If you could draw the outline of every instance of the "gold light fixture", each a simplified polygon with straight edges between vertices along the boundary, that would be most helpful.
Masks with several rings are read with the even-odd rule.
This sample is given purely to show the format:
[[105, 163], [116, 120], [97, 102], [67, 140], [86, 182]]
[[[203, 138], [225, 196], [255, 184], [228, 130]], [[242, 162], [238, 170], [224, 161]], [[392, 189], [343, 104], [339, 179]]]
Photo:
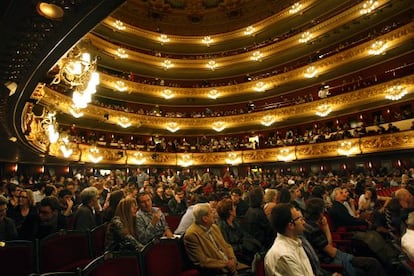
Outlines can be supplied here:
[[325, 117], [330, 113], [332, 112], [332, 109], [330, 105], [328, 104], [322, 104], [317, 107], [316, 115], [320, 116], [321, 117]]
[[56, 120], [56, 113], [51, 111], [47, 111], [47, 113], [43, 120], [42, 120], [41, 124], [43, 127], [48, 138], [50, 143], [53, 144], [57, 142], [59, 138], [60, 135], [58, 131], [58, 124]]
[[59, 6], [52, 3], [42, 2], [42, 1], [37, 4], [36, 9], [39, 15], [40, 15], [48, 19], [53, 20], [61, 19], [64, 15], [64, 11], [62, 7]]
[[311, 66], [307, 68], [304, 74], [304, 77], [307, 78], [312, 78], [316, 76], [318, 72], [317, 68], [315, 66]]
[[343, 141], [339, 142], [337, 151], [339, 155], [343, 155], [347, 156], [354, 155], [360, 153], [358, 146], [358, 144], [354, 144], [350, 141]]
[[244, 32], [245, 35], [251, 35], [255, 32], [255, 28], [253, 26], [250, 26], [246, 27], [246, 28]]
[[289, 162], [295, 159], [296, 159], [296, 155], [294, 150], [292, 150], [289, 148], [282, 148], [279, 150], [279, 154], [277, 156], [278, 160], [286, 162]]
[[208, 48], [213, 41], [213, 39], [209, 36], [205, 36], [204, 38], [203, 36], [202, 43], [208, 46]]
[[132, 156], [132, 161], [137, 164], [140, 165], [145, 163], [146, 162], [146, 158], [145, 158], [143, 153], [141, 152], [135, 152]]
[[73, 151], [70, 146], [69, 139], [67, 136], [65, 136], [61, 138], [61, 144], [60, 149], [64, 157], [66, 158], [70, 157], [73, 153]]
[[364, 2], [361, 9], [360, 10], [360, 14], [363, 15], [370, 13], [375, 9], [378, 7], [378, 1], [370, 0], [368, 0]]
[[73, 117], [78, 118], [82, 117], [84, 114], [81, 110], [81, 109], [73, 105], [70, 108], [69, 106], [69, 111]]
[[216, 132], [220, 132], [225, 129], [226, 124], [225, 123], [221, 121], [216, 121], [218, 122], [214, 122], [212, 125], [213, 130], [218, 131]]
[[129, 57], [129, 56], [126, 51], [126, 50], [122, 48], [118, 48], [116, 51], [115, 55], [116, 53], [116, 57], [117, 56], [122, 59], [125, 59]]
[[208, 66], [206, 67], [213, 71], [218, 67], [218, 65], [214, 60], [210, 60], [210, 62], [209, 60], [206, 66]]
[[266, 115], [262, 117], [261, 124], [265, 126], [269, 126], [273, 124], [275, 121], [275, 117], [272, 115]]
[[162, 96], [166, 99], [170, 99], [174, 97], [174, 92], [172, 90], [168, 89], [164, 89], [161, 93]]
[[236, 165], [242, 163], [242, 160], [241, 153], [231, 152], [229, 152], [226, 159], [225, 160], [226, 163], [232, 165]]
[[159, 38], [158, 39], [161, 43], [162, 44], [170, 42], [170, 38], [165, 34], [160, 34]]
[[385, 97], [386, 99], [395, 101], [399, 100], [405, 96], [408, 92], [407, 88], [401, 85], [395, 85], [391, 87], [389, 87], [386, 91], [386, 95]]
[[215, 99], [220, 96], [220, 92], [218, 90], [214, 89], [210, 90], [208, 93], [208, 97], [212, 99]]
[[289, 10], [290, 15], [291, 14], [295, 14], [299, 12], [302, 8], [302, 4], [299, 2], [297, 2], [293, 4]]
[[99, 149], [95, 146], [94, 146], [89, 149], [88, 158], [91, 162], [96, 163], [100, 163], [98, 162], [102, 161], [103, 157], [100, 153]]
[[307, 32], [302, 33], [300, 38], [299, 41], [301, 43], [307, 43], [313, 36], [309, 31], [305, 31]]
[[120, 20], [115, 20], [114, 24], [113, 25], [116, 29], [122, 31], [126, 29], [126, 27], [122, 21]]
[[263, 56], [263, 55], [260, 51], [257, 51], [253, 52], [253, 53], [251, 57], [251, 60], [257, 61], [261, 61], [261, 60]]
[[180, 165], [182, 167], [188, 167], [192, 165], [193, 163], [193, 161], [190, 154], [183, 154], [178, 161], [178, 165]]
[[385, 54], [385, 51], [387, 47], [387, 44], [382, 40], [378, 40], [373, 43], [368, 51], [369, 54], [372, 55], [378, 55]]
[[171, 132], [173, 133], [179, 130], [180, 128], [177, 122], [168, 122], [166, 125], [166, 129]]
[[117, 91], [124, 92], [128, 90], [128, 87], [126, 85], [124, 81], [119, 80], [115, 82], [114, 87]]
[[167, 59], [162, 62], [162, 67], [165, 69], [163, 70], [167, 70], [173, 67], [175, 65], [171, 62], [172, 61]]
[[126, 116], [122, 116], [118, 118], [118, 120], [117, 124], [123, 128], [127, 128], [131, 126], [132, 124], [129, 118], [125, 117]]
[[266, 91], [267, 85], [265, 82], [261, 81], [260, 81], [256, 83], [253, 89], [257, 92], [262, 92]]

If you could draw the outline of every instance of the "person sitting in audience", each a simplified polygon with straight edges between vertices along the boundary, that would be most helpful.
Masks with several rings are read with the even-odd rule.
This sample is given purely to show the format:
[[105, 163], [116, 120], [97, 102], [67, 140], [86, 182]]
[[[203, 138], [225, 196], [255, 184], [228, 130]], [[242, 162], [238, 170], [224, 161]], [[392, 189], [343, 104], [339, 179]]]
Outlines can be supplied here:
[[318, 198], [311, 198], [306, 203], [306, 207], [305, 216], [306, 220], [305, 229], [305, 236], [317, 253], [321, 261], [325, 263], [340, 264], [344, 266], [345, 274], [351, 276], [357, 275], [357, 270], [361, 271], [365, 275], [386, 275], [380, 263], [375, 258], [367, 257], [354, 257], [353, 255], [343, 252], [335, 247], [333, 243], [330, 229], [326, 218], [324, 214], [325, 205], [323, 200]]
[[14, 220], [19, 236], [21, 233], [21, 228], [25, 220], [37, 216], [37, 210], [35, 206], [33, 195], [32, 191], [28, 189], [22, 189], [18, 194], [19, 205], [15, 208], [8, 212], [8, 217], [12, 218]]
[[264, 199], [264, 204], [263, 208], [267, 218], [269, 218], [271, 213], [271, 210], [275, 207], [277, 203], [278, 191], [275, 189], [267, 189], [265, 190]]
[[152, 198], [152, 201], [155, 207], [156, 206], [162, 208], [168, 208], [168, 202], [165, 198], [163, 185], [161, 183], [161, 185], [159, 184], [156, 189], [155, 193]]
[[8, 200], [4, 196], [0, 195], [0, 241], [6, 241], [13, 240], [17, 239], [18, 234], [13, 220], [10, 218], [6, 216], [7, 210]]
[[90, 230], [97, 226], [97, 222], [96, 213], [100, 211], [98, 201], [98, 190], [94, 187], [88, 187], [81, 191], [80, 195], [81, 203], [76, 212], [74, 216], [74, 230], [85, 231]]
[[136, 214], [138, 206], [136, 200], [132, 198], [124, 198], [117, 204], [115, 214], [108, 225], [107, 231], [105, 237], [105, 250], [124, 251], [140, 251], [144, 246], [137, 240], [136, 223]]
[[233, 275], [237, 275], [237, 271], [243, 269], [247, 268], [247, 266], [241, 263], [239, 263], [230, 244], [226, 242], [218, 226], [214, 222], [214, 213], [208, 203], [202, 203], [195, 205], [193, 213], [194, 217], [194, 221], [190, 227], [187, 230], [184, 236], [184, 247], [189, 258], [194, 265], [200, 268], [205, 273], [202, 275], [216, 275], [220, 274]]
[[195, 194], [190, 197], [190, 198], [189, 202], [190, 206], [189, 205], [186, 211], [182, 217], [178, 226], [174, 232], [174, 234], [179, 235], [184, 235], [185, 232], [188, 228], [193, 222], [194, 220], [193, 211], [195, 204], [202, 203], [208, 203], [208, 199], [204, 196]]
[[411, 211], [408, 216], [408, 218], [406, 222], [407, 228], [405, 234], [402, 236], [401, 241], [401, 246], [402, 250], [406, 253], [409, 259], [413, 262], [414, 262], [414, 211]]
[[239, 188], [233, 188], [231, 191], [231, 198], [233, 202], [236, 207], [236, 213], [237, 217], [243, 217], [247, 211], [248, 207], [249, 207], [245, 200], [242, 199], [242, 190]]
[[40, 202], [38, 215], [25, 220], [22, 226], [21, 233], [21, 238], [27, 240], [41, 239], [51, 234], [60, 231], [58, 230], [66, 229], [66, 220], [64, 216], [60, 213], [60, 208], [59, 203], [57, 198], [53, 196], [45, 196]]
[[168, 238], [172, 238], [173, 234], [166, 223], [165, 216], [159, 208], [153, 207], [151, 197], [149, 193], [145, 192], [138, 193], [138, 199], [139, 209], [136, 215], [136, 223], [137, 239], [141, 244], [146, 245], [154, 239], [158, 239], [164, 236]]
[[63, 189], [59, 192], [58, 196], [60, 207], [60, 209], [62, 213], [65, 217], [70, 217], [73, 215], [73, 211], [74, 203], [72, 199], [72, 192], [67, 189]]
[[217, 210], [219, 217], [217, 224], [221, 231], [225, 240], [232, 246], [235, 253], [239, 260], [245, 263], [251, 263], [253, 259], [255, 253], [262, 250], [260, 242], [245, 232], [235, 218], [236, 218], [236, 208], [233, 203], [232, 200], [227, 198], [220, 201], [217, 206]]
[[111, 191], [108, 201], [108, 202], [103, 211], [102, 216], [102, 221], [105, 222], [109, 222], [114, 217], [117, 206], [122, 199], [124, 198], [124, 194], [122, 190]]
[[290, 203], [280, 203], [272, 209], [270, 220], [272, 226], [278, 234], [272, 246], [266, 254], [264, 261], [266, 275], [291, 276], [308, 275], [314, 275], [310, 261], [302, 245], [300, 237], [304, 232], [305, 224], [301, 211], [297, 209]]
[[187, 206], [187, 202], [185, 198], [185, 193], [182, 187], [177, 186], [175, 189], [175, 194], [173, 198], [169, 200], [168, 205], [170, 212], [171, 215], [182, 215], [186, 212]]

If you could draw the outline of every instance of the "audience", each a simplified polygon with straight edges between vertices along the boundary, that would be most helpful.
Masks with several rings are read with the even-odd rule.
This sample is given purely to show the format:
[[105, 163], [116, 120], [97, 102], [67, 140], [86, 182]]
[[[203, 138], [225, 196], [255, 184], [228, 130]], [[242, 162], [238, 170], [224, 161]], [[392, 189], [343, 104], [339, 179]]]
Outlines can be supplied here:
[[15, 225], [15, 224], [13, 219], [6, 216], [7, 211], [8, 201], [3, 195], [0, 195], [0, 241], [6, 241], [13, 240], [17, 239], [18, 235]]
[[81, 231], [87, 231], [92, 229], [97, 226], [97, 218], [96, 213], [100, 211], [98, 201], [98, 190], [94, 187], [88, 187], [81, 191], [80, 195], [81, 203], [76, 212], [74, 216], [74, 229]]
[[401, 241], [401, 245], [402, 249], [407, 255], [409, 259], [413, 262], [414, 262], [414, 211], [411, 211], [408, 216], [408, 218], [406, 222], [407, 226], [406, 233], [402, 236]]

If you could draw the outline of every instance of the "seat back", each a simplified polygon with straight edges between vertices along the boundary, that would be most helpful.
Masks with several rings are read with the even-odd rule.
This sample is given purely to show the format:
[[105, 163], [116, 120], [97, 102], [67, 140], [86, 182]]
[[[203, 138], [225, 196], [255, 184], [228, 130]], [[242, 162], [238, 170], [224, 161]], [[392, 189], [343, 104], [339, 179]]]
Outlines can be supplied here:
[[81, 272], [81, 276], [109, 276], [128, 275], [132, 275], [136, 276], [143, 275], [141, 271], [139, 254], [134, 252], [131, 253], [127, 252], [108, 252], [91, 261]]
[[94, 228], [90, 231], [91, 244], [93, 257], [97, 257], [101, 255], [105, 252], [105, 237], [107, 229], [108, 223], [104, 223], [104, 224], [98, 226]]
[[83, 232], [72, 230], [63, 230], [52, 234], [39, 241], [39, 249], [40, 271], [41, 273], [56, 271], [74, 271], [79, 267], [84, 267], [92, 258], [90, 240], [88, 232]]
[[0, 247], [0, 258], [2, 265], [0, 275], [5, 276], [28, 275], [37, 271], [36, 267], [37, 265], [37, 253], [36, 255], [37, 246], [35, 242], [23, 240], [15, 240], [13, 241], [7, 241], [3, 247]]
[[264, 276], [265, 274], [264, 257], [264, 255], [260, 253], [256, 253], [253, 260], [252, 265], [252, 270], [255, 276]]
[[176, 230], [181, 220], [182, 216], [183, 215], [166, 215], [165, 218], [170, 230], [173, 232]]

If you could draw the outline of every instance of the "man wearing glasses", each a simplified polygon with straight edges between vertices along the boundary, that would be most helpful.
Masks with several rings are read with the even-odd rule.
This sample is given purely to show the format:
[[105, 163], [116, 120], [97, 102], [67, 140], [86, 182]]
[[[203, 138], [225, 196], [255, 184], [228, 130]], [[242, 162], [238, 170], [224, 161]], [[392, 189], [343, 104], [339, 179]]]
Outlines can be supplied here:
[[303, 233], [305, 228], [305, 221], [301, 212], [292, 205], [287, 203], [281, 203], [274, 207], [271, 212], [270, 221], [272, 226], [277, 232], [277, 236], [272, 246], [267, 253], [264, 259], [266, 275], [289, 276], [303, 275], [304, 276], [314, 275], [310, 262], [302, 245], [300, 237]]
[[0, 241], [6, 241], [13, 240], [17, 239], [17, 231], [14, 222], [11, 218], [7, 217], [6, 216], [8, 200], [4, 196], [0, 195]]

